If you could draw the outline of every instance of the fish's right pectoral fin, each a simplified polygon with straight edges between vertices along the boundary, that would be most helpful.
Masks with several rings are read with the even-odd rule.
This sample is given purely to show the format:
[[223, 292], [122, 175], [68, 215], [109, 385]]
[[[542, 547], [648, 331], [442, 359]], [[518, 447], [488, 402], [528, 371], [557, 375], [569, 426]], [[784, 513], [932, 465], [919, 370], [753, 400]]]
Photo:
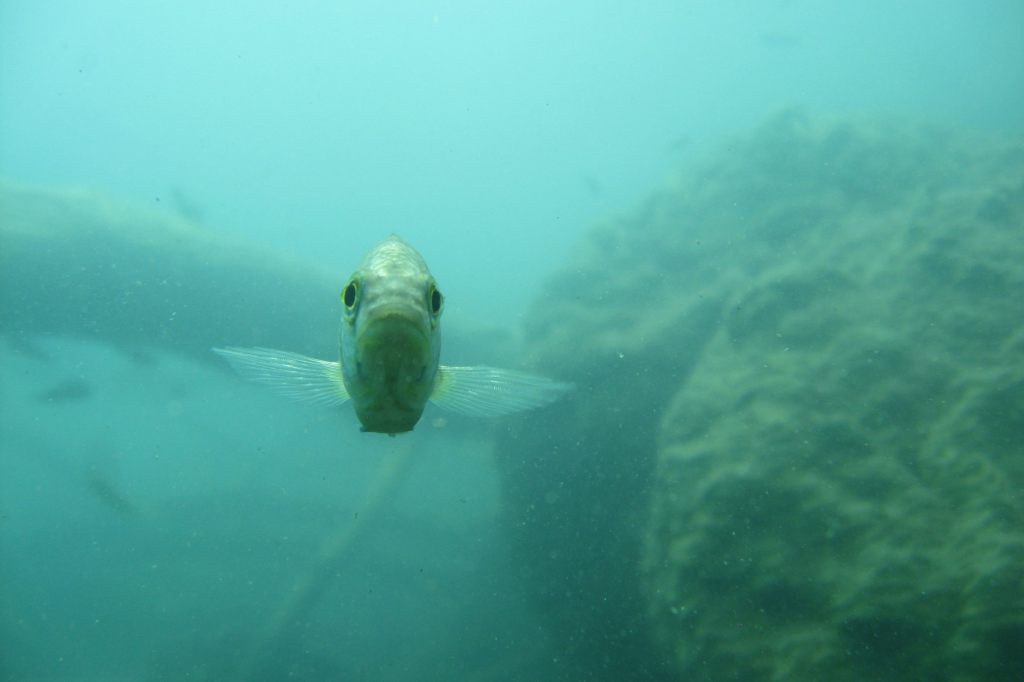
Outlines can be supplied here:
[[483, 366], [465, 367], [441, 366], [430, 400], [438, 406], [467, 416], [488, 417], [508, 415], [548, 405], [573, 390], [573, 385], [522, 372]]
[[280, 395], [295, 401], [328, 406], [340, 405], [350, 398], [345, 387], [339, 363], [321, 360], [290, 352], [258, 347], [251, 348], [228, 347], [211, 349], [216, 353], [225, 358], [236, 372], [247, 380], [267, 386]]

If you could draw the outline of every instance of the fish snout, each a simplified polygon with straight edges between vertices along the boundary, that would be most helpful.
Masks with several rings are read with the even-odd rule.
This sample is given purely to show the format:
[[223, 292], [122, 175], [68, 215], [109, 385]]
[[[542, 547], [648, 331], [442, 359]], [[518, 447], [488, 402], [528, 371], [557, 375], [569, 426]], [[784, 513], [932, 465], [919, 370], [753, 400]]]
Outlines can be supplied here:
[[359, 338], [382, 343], [407, 343], [414, 339], [419, 339], [425, 342], [429, 342], [429, 323], [422, 311], [409, 306], [389, 306], [376, 308], [365, 315], [358, 333]]
[[391, 306], [377, 309], [364, 320], [356, 335], [356, 352], [360, 375], [365, 377], [374, 376], [387, 383], [397, 382], [401, 384], [422, 381], [433, 356], [432, 339], [428, 321], [421, 312], [406, 306]]

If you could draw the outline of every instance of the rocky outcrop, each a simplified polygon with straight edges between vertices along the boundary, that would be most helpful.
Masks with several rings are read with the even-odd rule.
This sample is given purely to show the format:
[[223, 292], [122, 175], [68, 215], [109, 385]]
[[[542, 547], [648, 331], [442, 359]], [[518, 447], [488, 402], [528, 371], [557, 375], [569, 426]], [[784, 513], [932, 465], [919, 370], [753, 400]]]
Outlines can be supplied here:
[[44, 333], [89, 336], [130, 347], [159, 345], [213, 360], [208, 348], [215, 345], [257, 345], [279, 347], [322, 357], [334, 356], [341, 276], [199, 225], [169, 213], [82, 190], [45, 189], [0, 182], [0, 332], [14, 337]]
[[815, 679], [1019, 679], [1024, 663], [1024, 503], [1024, 250], [1024, 144], [901, 125], [858, 122], [818, 123], [787, 113], [730, 147], [650, 200], [637, 215], [597, 228], [567, 273], [553, 280], [534, 311], [531, 335], [536, 363], [579, 384], [575, 402], [513, 427], [503, 438], [508, 524], [539, 601], [562, 638], [606, 677], [773, 680]]

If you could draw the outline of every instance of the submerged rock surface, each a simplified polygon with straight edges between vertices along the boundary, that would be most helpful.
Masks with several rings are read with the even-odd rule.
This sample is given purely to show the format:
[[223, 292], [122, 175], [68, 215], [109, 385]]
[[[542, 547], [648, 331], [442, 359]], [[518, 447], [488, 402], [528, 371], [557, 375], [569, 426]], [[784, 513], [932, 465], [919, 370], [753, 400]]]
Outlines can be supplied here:
[[163, 346], [213, 361], [210, 346], [232, 344], [273, 346], [325, 357], [335, 354], [339, 277], [300, 259], [287, 256], [192, 222], [180, 216], [86, 190], [54, 189], [26, 186], [0, 181], [0, 333], [14, 338], [45, 334], [93, 337], [126, 347]]
[[637, 214], [596, 229], [568, 272], [553, 280], [531, 320], [536, 363], [579, 384], [575, 402], [515, 426], [503, 438], [508, 526], [551, 623], [596, 673], [653, 678], [776, 680], [809, 679], [1019, 679], [1024, 672], [1024, 317], [1024, 143], [901, 125], [855, 121], [817, 123], [793, 113], [780, 115], [650, 200]]

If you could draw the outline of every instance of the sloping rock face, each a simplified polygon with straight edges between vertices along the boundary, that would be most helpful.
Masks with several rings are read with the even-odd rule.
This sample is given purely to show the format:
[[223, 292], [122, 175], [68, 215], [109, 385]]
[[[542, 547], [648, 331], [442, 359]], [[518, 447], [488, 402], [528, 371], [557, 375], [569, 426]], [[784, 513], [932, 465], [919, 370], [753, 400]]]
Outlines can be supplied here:
[[284, 348], [328, 358], [337, 353], [335, 342], [341, 277], [303, 261], [189, 222], [181, 217], [91, 191], [31, 187], [0, 181], [0, 333], [15, 337], [38, 334], [58, 334], [94, 337], [132, 348], [158, 344], [214, 361], [209, 347], [219, 345], [259, 345]]
[[1024, 144], [896, 125], [858, 122], [816, 124], [795, 113], [778, 117], [651, 200], [636, 217], [601, 227], [568, 273], [552, 282], [532, 321], [536, 364], [578, 382], [576, 401], [512, 430], [503, 438], [508, 525], [549, 620], [595, 675], [703, 679], [786, 680], [1022, 679], [1024, 675], [1024, 403]]

